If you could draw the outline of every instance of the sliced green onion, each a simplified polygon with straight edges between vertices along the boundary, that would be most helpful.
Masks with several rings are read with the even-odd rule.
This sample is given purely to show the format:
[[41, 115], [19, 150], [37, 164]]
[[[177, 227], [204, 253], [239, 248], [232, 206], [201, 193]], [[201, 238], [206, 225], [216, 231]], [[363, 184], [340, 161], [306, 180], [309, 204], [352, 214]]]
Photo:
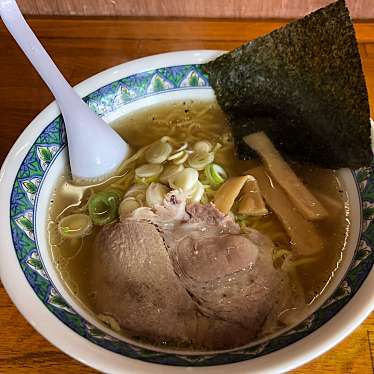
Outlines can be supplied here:
[[120, 204], [121, 198], [121, 194], [117, 191], [112, 190], [108, 191], [104, 191], [96, 193], [89, 198], [88, 205], [89, 214], [92, 220], [95, 225], [104, 225], [113, 222], [118, 216], [118, 209]]
[[162, 184], [158, 183], [151, 183], [146, 192], [146, 200], [147, 204], [149, 207], [153, 207], [156, 205], [161, 205], [164, 199], [165, 195], [169, 192], [169, 188], [166, 186]]
[[145, 184], [134, 184], [136, 185], [132, 185], [127, 191], [126, 190], [125, 197], [136, 197], [138, 194], [143, 192], [144, 193], [147, 187]]
[[136, 209], [140, 207], [140, 205], [138, 201], [137, 201], [135, 197], [127, 197], [123, 199], [119, 206], [119, 215], [125, 215], [130, 213]]
[[189, 168], [185, 168], [180, 172], [172, 177], [169, 182], [171, 188], [180, 189], [181, 189], [185, 192], [187, 192], [191, 190], [195, 185], [198, 180], [199, 175], [197, 171], [195, 169]]
[[150, 146], [145, 153], [145, 158], [148, 163], [153, 164], [160, 164], [167, 160], [170, 155], [171, 154], [173, 149], [171, 145], [169, 143], [165, 142], [158, 141]]
[[224, 168], [217, 164], [212, 164], [208, 165], [205, 169], [205, 174], [210, 184], [214, 186], [218, 186], [222, 184], [228, 177], [228, 176]]
[[197, 170], [204, 170], [205, 167], [210, 164], [214, 161], [214, 154], [210, 152], [202, 151], [197, 151], [192, 154], [189, 159], [188, 162], [191, 167]]
[[90, 234], [92, 229], [93, 224], [91, 219], [88, 215], [84, 214], [71, 214], [71, 215], [64, 217], [59, 221], [58, 225], [58, 229], [60, 233], [63, 237], [70, 238], [81, 238]]
[[176, 165], [181, 165], [188, 159], [189, 155], [186, 151], [183, 151], [183, 155], [182, 156], [178, 158], [173, 160], [172, 162]]
[[181, 144], [178, 148], [174, 150], [175, 153], [185, 150], [188, 148], [188, 144], [189, 143], [185, 142]]
[[211, 143], [209, 141], [205, 140], [203, 141], [199, 141], [195, 143], [193, 147], [194, 151], [199, 152], [210, 152], [212, 149], [213, 148]]
[[184, 169], [184, 167], [181, 163], [180, 165], [171, 165], [166, 167], [160, 176], [160, 182], [165, 183], [169, 183], [169, 179], [173, 177], [175, 175], [180, 172]]
[[136, 201], [138, 202], [140, 206], [144, 206], [146, 201], [146, 196], [145, 192], [143, 192], [139, 193], [139, 194], [135, 196]]
[[204, 186], [200, 183], [202, 182], [197, 181], [194, 186], [188, 194], [188, 201], [192, 203], [199, 203], [203, 196], [205, 191]]
[[179, 150], [181, 151], [178, 151], [169, 156], [168, 159], [170, 161], [183, 157], [185, 154], [184, 150]]
[[163, 166], [158, 164], [145, 164], [135, 169], [135, 172], [136, 176], [142, 178], [146, 178], [158, 176], [162, 173], [163, 169]]

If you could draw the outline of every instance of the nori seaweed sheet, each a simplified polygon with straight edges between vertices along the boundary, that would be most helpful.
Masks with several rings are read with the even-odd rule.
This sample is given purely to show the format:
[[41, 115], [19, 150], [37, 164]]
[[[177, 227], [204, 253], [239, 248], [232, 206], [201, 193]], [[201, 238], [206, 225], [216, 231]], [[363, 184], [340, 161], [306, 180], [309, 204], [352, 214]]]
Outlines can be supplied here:
[[330, 168], [348, 167], [355, 168], [370, 164], [372, 157], [370, 137], [370, 114], [366, 86], [353, 26], [344, 0], [339, 0], [281, 28], [254, 40], [229, 53], [225, 54], [206, 64], [203, 68], [207, 73], [219, 104], [228, 117], [234, 137], [239, 158], [248, 159], [257, 156], [243, 141], [241, 137], [263, 129], [279, 150], [286, 158]]

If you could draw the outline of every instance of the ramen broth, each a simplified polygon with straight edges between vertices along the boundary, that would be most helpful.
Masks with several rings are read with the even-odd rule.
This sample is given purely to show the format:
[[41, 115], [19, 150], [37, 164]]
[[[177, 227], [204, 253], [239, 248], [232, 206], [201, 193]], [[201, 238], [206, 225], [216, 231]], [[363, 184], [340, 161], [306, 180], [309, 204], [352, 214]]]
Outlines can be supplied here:
[[[214, 102], [196, 101], [185, 101], [147, 107], [122, 118], [113, 125], [123, 138], [136, 150], [155, 141], [163, 136], [170, 136], [179, 141], [192, 142], [208, 139], [213, 143], [225, 141], [222, 151], [217, 153], [215, 162], [223, 166], [230, 176], [242, 175], [246, 171], [260, 162], [258, 161], [243, 161], [235, 158], [234, 149], [226, 119], [220, 109]], [[335, 171], [307, 166], [292, 165], [295, 171], [309, 189], [320, 201], [329, 213], [327, 219], [314, 223], [323, 241], [324, 249], [311, 258], [304, 259], [303, 257], [296, 259], [291, 270], [297, 277], [302, 285], [307, 303], [313, 303], [325, 288], [339, 265], [344, 251], [344, 247], [349, 231], [348, 213], [349, 209], [348, 200]], [[92, 233], [84, 238], [72, 239], [63, 239], [57, 231], [57, 221], [66, 214], [83, 208], [91, 191], [86, 191], [83, 198], [79, 188], [72, 189], [66, 176], [62, 176], [57, 185], [50, 207], [50, 215], [48, 227], [51, 255], [63, 282], [74, 296], [90, 310], [95, 298], [95, 290], [90, 289], [91, 254], [95, 238], [101, 227], [94, 226]], [[250, 217], [243, 223], [257, 230], [271, 238], [276, 247], [292, 251], [289, 238], [275, 214], [270, 211], [268, 215], [261, 217]], [[96, 192], [105, 187], [99, 186], [91, 189]], [[123, 186], [124, 191], [128, 186], [129, 180]], [[121, 184], [116, 179], [113, 184]], [[103, 186], [109, 186], [110, 182]]]

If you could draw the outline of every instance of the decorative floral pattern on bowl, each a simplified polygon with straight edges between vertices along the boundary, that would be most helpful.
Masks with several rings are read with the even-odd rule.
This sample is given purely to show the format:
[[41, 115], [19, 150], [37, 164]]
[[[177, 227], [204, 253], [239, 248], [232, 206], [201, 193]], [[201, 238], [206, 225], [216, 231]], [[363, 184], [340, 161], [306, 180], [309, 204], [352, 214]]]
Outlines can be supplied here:
[[[11, 228], [14, 247], [22, 270], [30, 285], [38, 297], [55, 316], [79, 335], [104, 348], [126, 356], [151, 362], [164, 364], [186, 366], [200, 366], [230, 363], [258, 357], [279, 349], [297, 341], [320, 327], [330, 319], [351, 299], [367, 276], [373, 266], [374, 226], [371, 220], [374, 216], [374, 176], [372, 167], [361, 169], [355, 172], [356, 180], [361, 192], [362, 208], [362, 235], [352, 263], [341, 284], [323, 306], [296, 327], [282, 335], [258, 345], [225, 353], [203, 355], [169, 354], [142, 348], [125, 342], [107, 334], [91, 324], [79, 315], [64, 299], [55, 288], [43, 265], [34, 234], [34, 215], [38, 192], [43, 182], [43, 178], [56, 157], [66, 145], [66, 136], [61, 116], [59, 116], [47, 126], [30, 149], [18, 171], [11, 195]], [[124, 105], [145, 97], [175, 90], [210, 88], [207, 78], [197, 65], [182, 65], [152, 70], [126, 77], [101, 88], [83, 98], [98, 115], [103, 116], [118, 109]]]

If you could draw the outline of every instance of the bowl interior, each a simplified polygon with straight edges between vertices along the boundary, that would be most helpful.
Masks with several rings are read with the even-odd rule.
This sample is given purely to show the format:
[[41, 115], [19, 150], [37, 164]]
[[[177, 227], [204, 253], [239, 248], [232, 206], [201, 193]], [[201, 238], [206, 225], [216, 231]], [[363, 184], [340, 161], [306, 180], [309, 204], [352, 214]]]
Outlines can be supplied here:
[[[92, 343], [113, 352], [126, 356], [156, 363], [186, 366], [200, 366], [229, 363], [255, 358], [285, 347], [307, 336], [331, 319], [355, 294], [371, 270], [373, 259], [371, 248], [374, 244], [374, 235], [371, 228], [371, 220], [374, 209], [374, 200], [372, 193], [374, 182], [372, 168], [364, 168], [356, 171], [340, 170], [339, 175], [351, 203], [350, 217], [351, 232], [342, 261], [334, 278], [325, 291], [324, 296], [319, 299], [301, 322], [277, 335], [239, 349], [222, 352], [180, 352], [166, 351], [137, 343], [118, 335], [96, 320], [85, 307], [72, 297], [63, 284], [51, 260], [46, 233], [46, 226], [49, 201], [57, 181], [67, 164], [66, 137], [61, 116], [57, 116], [53, 121], [47, 124], [29, 149], [26, 156], [20, 164], [12, 189], [10, 203], [10, 224], [13, 243], [19, 263], [26, 278], [35, 293], [49, 311], [69, 328]], [[85, 100], [92, 109], [107, 121], [113, 121], [128, 113], [146, 106], [178, 100], [214, 100], [214, 95], [204, 74], [199, 65], [189, 64], [149, 70], [122, 78], [104, 86], [86, 96]]]

